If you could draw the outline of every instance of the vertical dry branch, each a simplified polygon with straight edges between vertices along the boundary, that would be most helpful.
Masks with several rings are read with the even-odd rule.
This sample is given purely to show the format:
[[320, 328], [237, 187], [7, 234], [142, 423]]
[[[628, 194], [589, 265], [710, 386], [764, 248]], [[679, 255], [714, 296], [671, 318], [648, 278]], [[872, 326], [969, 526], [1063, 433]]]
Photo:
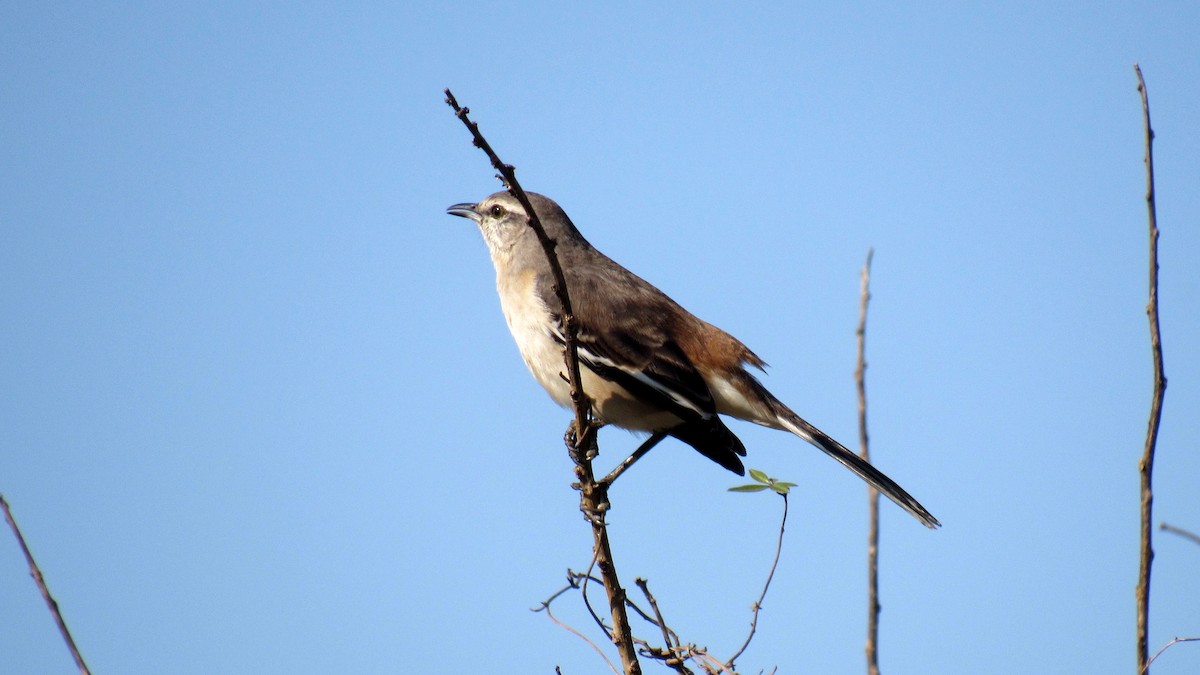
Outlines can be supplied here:
[[[867, 635], [865, 649], [868, 675], [879, 675], [878, 656], [878, 621], [881, 608], [878, 595], [879, 492], [868, 484], [869, 519], [868, 542], [868, 614]], [[865, 356], [865, 338], [867, 311], [870, 297], [869, 287], [870, 279], [870, 268], [873, 256], [873, 248], [869, 248], [864, 266], [861, 271], [859, 321], [856, 332], [857, 340], [857, 364], [855, 375], [858, 399], [858, 411], [860, 455], [865, 461], [870, 462], [865, 382], [866, 361]]]
[[1147, 305], [1154, 373], [1154, 385], [1144, 453], [1138, 464], [1141, 482], [1140, 562], [1138, 579], [1135, 592], [1137, 607], [1137, 626], [1136, 645], [1138, 673], [1145, 672], [1148, 667], [1148, 619], [1151, 566], [1154, 555], [1151, 543], [1152, 497], [1152, 473], [1157, 437], [1161, 420], [1162, 407], [1167, 381], [1164, 372], [1158, 313], [1158, 265], [1157, 254], [1159, 233], [1157, 229], [1152, 148], [1154, 135], [1151, 125], [1147, 91], [1140, 67], [1134, 64], [1143, 111], [1147, 185], [1145, 198], [1148, 210], [1149, 236], [1149, 299]]
[[90, 672], [70, 632], [60, 611], [58, 604], [51, 594], [40, 569], [32, 555], [24, 537], [11, 513], [10, 507], [4, 497], [0, 494], [0, 507], [4, 512], [4, 516], [16, 538], [25, 558], [31, 574], [56, 623], [59, 630], [78, 668], [81, 675], [89, 675]]
[[640, 675], [641, 671], [626, 610], [626, 594], [619, 581], [606, 528], [605, 515], [610, 505], [608, 499], [608, 484], [596, 481], [591, 460], [597, 455], [596, 434], [589, 415], [590, 405], [582, 386], [578, 355], [578, 329], [562, 268], [555, 253], [556, 242], [548, 236], [528, 198], [516, 179], [514, 166], [503, 163], [480, 132], [477, 124], [468, 118], [469, 108], [461, 107], [448, 87], [444, 91], [447, 103], [472, 134], [474, 145], [486, 153], [505, 186], [518, 199], [528, 216], [527, 224], [535, 233], [545, 252], [554, 281], [554, 291], [562, 309], [562, 333], [565, 339], [564, 354], [575, 418], [567, 434], [568, 445], [580, 487], [581, 507], [592, 527], [595, 557], [607, 594], [613, 622], [613, 633], [611, 637], [619, 652], [626, 675]]

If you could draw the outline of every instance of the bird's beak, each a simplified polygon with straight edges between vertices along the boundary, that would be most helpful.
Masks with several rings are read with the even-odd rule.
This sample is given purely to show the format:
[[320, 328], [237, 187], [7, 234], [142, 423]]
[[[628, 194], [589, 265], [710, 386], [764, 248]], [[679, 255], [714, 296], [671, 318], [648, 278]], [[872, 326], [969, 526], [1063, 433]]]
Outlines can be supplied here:
[[471, 219], [478, 224], [481, 222], [482, 216], [477, 210], [477, 205], [472, 203], [458, 203], [447, 208], [447, 213], [454, 215]]

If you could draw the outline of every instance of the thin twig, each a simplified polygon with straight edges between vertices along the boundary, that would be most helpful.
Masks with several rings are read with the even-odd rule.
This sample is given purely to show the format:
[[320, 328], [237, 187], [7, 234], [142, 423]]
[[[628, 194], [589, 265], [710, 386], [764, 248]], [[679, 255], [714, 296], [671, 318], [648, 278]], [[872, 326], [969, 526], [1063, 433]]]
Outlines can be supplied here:
[[725, 673], [728, 675], [737, 675], [731, 664], [725, 664], [720, 662], [714, 657], [709, 654], [706, 649], [702, 649], [697, 647], [690, 647], [690, 657], [711, 673]]
[[1200, 641], [1200, 637], [1175, 637], [1165, 645], [1149, 659], [1145, 666], [1139, 671], [1139, 675], [1144, 674], [1152, 663], [1169, 648], [1178, 643]]
[[543, 601], [536, 607], [530, 608], [530, 611], [535, 612], [543, 611], [548, 605], [568, 591], [574, 589], [580, 589], [582, 580], [590, 578], [595, 580], [598, 584], [603, 582], [588, 575], [588, 573], [578, 573], [568, 568], [567, 571], [567, 585], [558, 590]]
[[1146, 190], [1149, 230], [1149, 300], [1147, 304], [1154, 372], [1154, 387], [1144, 452], [1139, 464], [1141, 483], [1140, 561], [1138, 581], [1136, 586], [1137, 620], [1136, 648], [1139, 673], [1144, 673], [1148, 667], [1148, 620], [1151, 568], [1154, 555], [1151, 543], [1153, 494], [1151, 481], [1157, 437], [1161, 420], [1163, 402], [1167, 381], [1164, 371], [1159, 322], [1157, 293], [1158, 287], [1158, 264], [1157, 253], [1159, 232], [1157, 228], [1152, 147], [1154, 136], [1151, 124], [1147, 90], [1140, 67], [1135, 63], [1134, 68], [1137, 78], [1143, 113], [1145, 142]]
[[[603, 581], [590, 574], [590, 565], [588, 572], [577, 572], [567, 569], [568, 583], [539, 604], [538, 606], [530, 608], [532, 612], [540, 612], [545, 610], [547, 606], [570, 590], [580, 590], [586, 608], [604, 633], [611, 637], [610, 630], [602, 621], [595, 612], [586, 596], [586, 590], [583, 584], [591, 582], [603, 584]], [[632, 600], [627, 598], [627, 608], [633, 611], [644, 620], [649, 623], [657, 626], [657, 621]], [[677, 634], [671, 629], [671, 633], [677, 645], [681, 642]]]
[[611, 486], [615, 480], [655, 446], [667, 436], [666, 432], [656, 431], [644, 442], [627, 458], [620, 464], [616, 467], [604, 478], [600, 482], [607, 486]]
[[607, 531], [605, 516], [609, 507], [608, 486], [596, 482], [591, 461], [595, 448], [595, 435], [591, 434], [590, 446], [583, 452], [572, 453], [576, 461], [576, 474], [579, 479], [581, 498], [581, 508], [587, 516], [593, 530], [593, 548], [609, 602], [609, 608], [613, 623], [613, 641], [619, 650], [626, 675], [640, 675], [641, 670], [626, 609], [627, 598], [625, 590], [621, 587], [615, 564]]
[[745, 641], [737, 651], [726, 661], [725, 667], [733, 671], [735, 662], [749, 646], [756, 632], [757, 622], [762, 605], [778, 565], [781, 553], [788, 512], [788, 501], [786, 493], [779, 493], [783, 500], [783, 512], [780, 525], [776, 551], [769, 573], [759, 597], [752, 607], [752, 619], [749, 632]]
[[[627, 599], [627, 607], [635, 612], [638, 616], [651, 625], [658, 626], [658, 621], [634, 602]], [[681, 640], [674, 630], [667, 626], [666, 628], [673, 637], [676, 644], [681, 644]]]
[[[595, 611], [588, 596], [588, 585], [590, 581], [595, 580], [591, 573], [597, 562], [597, 557], [595, 551], [587, 569], [581, 576], [582, 581], [580, 585], [581, 596], [587, 610], [595, 622], [605, 635], [611, 640], [613, 639], [613, 633]], [[602, 586], [604, 586], [604, 580], [599, 580]]]
[[647, 580], [638, 576], [634, 582], [639, 588], [648, 602], [654, 614], [654, 619], [653, 623], [660, 628], [664, 641], [665, 646], [669, 649], [671, 649], [678, 644], [673, 642], [673, 638], [672, 633], [661, 612], [653, 595], [649, 589]]
[[1164, 522], [1160, 524], [1160, 529], [1163, 531], [1170, 532], [1190, 540], [1200, 545], [1200, 536], [1188, 530], [1170, 525]]
[[547, 602], [543, 607], [548, 617], [557, 625], [573, 634], [581, 639], [593, 648], [601, 657], [613, 672], [619, 675], [620, 671], [611, 661], [604, 652], [598, 645], [572, 626], [561, 621], [554, 616], [549, 604]]
[[[663, 662], [681, 675], [692, 675], [692, 671], [685, 665], [687, 660], [705, 656], [704, 652], [693, 644], [683, 645], [678, 635], [665, 622], [656, 601], [644, 580], [635, 580], [651, 604], [655, 617], [650, 616], [632, 600], [627, 600], [627, 606], [649, 623], [661, 629], [667, 647], [656, 647], [637, 637], [632, 638], [643, 655]], [[595, 613], [586, 597], [586, 584], [590, 581], [604, 583], [590, 574], [591, 566], [595, 564], [594, 559], [587, 572], [577, 572], [567, 569], [567, 585], [555, 592], [530, 611], [537, 612], [545, 612], [554, 623], [586, 641], [595, 648], [595, 643], [585, 637], [578, 631], [553, 615], [551, 605], [554, 601], [572, 589], [581, 591], [586, 608], [604, 633], [611, 639], [611, 631]], [[705, 665], [701, 664], [707, 672], [712, 670]]]
[[479, 131], [477, 124], [468, 118], [469, 109], [460, 106], [448, 87], [445, 91], [447, 103], [472, 134], [474, 144], [485, 152], [506, 186], [525, 209], [528, 224], [535, 233], [545, 252], [554, 282], [554, 290], [561, 307], [561, 331], [564, 337], [564, 356], [575, 417], [567, 435], [574, 438], [568, 445], [579, 483], [581, 508], [592, 527], [594, 551], [607, 594], [613, 622], [613, 640], [619, 652], [626, 675], [640, 675], [641, 671], [625, 606], [626, 594], [619, 581], [605, 523], [605, 514], [610, 505], [608, 499], [608, 486], [596, 481], [591, 461], [598, 451], [595, 430], [590, 418], [590, 403], [583, 389], [578, 354], [578, 323], [573, 311], [564, 273], [554, 251], [557, 243], [548, 237], [530, 201], [516, 179], [514, 166], [503, 163]]
[[[879, 602], [878, 585], [879, 507], [879, 492], [868, 484], [869, 527], [868, 532], [868, 618], [865, 650], [868, 675], [879, 675], [878, 654], [878, 625], [881, 607]], [[865, 351], [866, 320], [869, 301], [870, 270], [873, 257], [873, 248], [869, 248], [865, 263], [860, 274], [860, 294], [859, 323], [856, 331], [857, 343], [857, 363], [855, 378], [858, 397], [858, 411], [860, 455], [864, 461], [870, 462], [869, 439], [867, 428], [867, 404], [865, 382], [865, 373], [867, 366]]]
[[682, 651], [676, 637], [673, 644], [673, 634], [663, 616], [655, 598], [649, 589], [647, 580], [638, 576], [634, 581], [647, 600], [655, 616], [655, 623], [659, 626], [664, 640], [663, 660], [666, 665], [682, 675], [690, 675], [692, 671], [685, 666]]
[[3, 510], [5, 518], [14, 534], [23, 553], [32, 576], [57, 625], [60, 632], [78, 668], [81, 675], [89, 675], [90, 672], [70, 632], [60, 611], [58, 604], [51, 594], [45, 581], [44, 577], [31, 552], [24, 537], [11, 512], [9, 505], [4, 497], [0, 494], [0, 506]]
[[461, 107], [448, 87], [445, 91], [446, 101], [473, 136], [473, 144], [487, 154], [492, 165], [499, 173], [500, 180], [519, 202], [525, 210], [529, 227], [533, 230], [544, 250], [554, 282], [554, 291], [562, 309], [562, 333], [565, 337], [564, 354], [576, 417], [576, 429], [581, 439], [586, 435], [589, 427], [588, 413], [589, 407], [584, 396], [578, 358], [578, 328], [575, 319], [564, 273], [555, 253], [557, 243], [548, 236], [527, 195], [516, 179], [514, 166], [502, 162], [480, 131], [477, 124], [469, 119], [469, 108]]

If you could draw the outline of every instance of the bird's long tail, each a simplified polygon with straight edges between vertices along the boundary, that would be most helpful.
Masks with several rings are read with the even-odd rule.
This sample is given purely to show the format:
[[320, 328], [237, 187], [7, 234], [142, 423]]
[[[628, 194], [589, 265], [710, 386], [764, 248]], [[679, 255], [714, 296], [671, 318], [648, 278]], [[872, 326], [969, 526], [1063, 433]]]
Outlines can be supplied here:
[[774, 408], [780, 425], [785, 429], [814, 445], [852, 471], [869, 484], [915, 517], [928, 527], [937, 528], [942, 524], [914, 498], [894, 481], [863, 459], [797, 415], [776, 399]]

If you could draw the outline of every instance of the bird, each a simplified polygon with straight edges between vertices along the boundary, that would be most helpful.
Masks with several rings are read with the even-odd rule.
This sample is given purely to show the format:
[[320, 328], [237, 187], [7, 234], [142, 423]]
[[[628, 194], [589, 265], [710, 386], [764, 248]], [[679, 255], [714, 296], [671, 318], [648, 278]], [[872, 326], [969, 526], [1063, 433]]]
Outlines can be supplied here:
[[[744, 474], [745, 446], [723, 421], [722, 415], [794, 434], [829, 455], [930, 528], [940, 527], [940, 522], [896, 482], [780, 402], [747, 368], [765, 371], [766, 362], [735, 337], [691, 313], [654, 286], [591, 246], [556, 201], [531, 191], [526, 194], [548, 237], [553, 239], [576, 321], [581, 381], [596, 422], [638, 432], [666, 433], [739, 476]], [[551, 268], [520, 201], [509, 191], [498, 192], [477, 203], [458, 203], [447, 208], [447, 213], [473, 220], [480, 230], [495, 269], [497, 289], [506, 323], [531, 374], [557, 404], [571, 406], [560, 323], [562, 309], [555, 293]]]

